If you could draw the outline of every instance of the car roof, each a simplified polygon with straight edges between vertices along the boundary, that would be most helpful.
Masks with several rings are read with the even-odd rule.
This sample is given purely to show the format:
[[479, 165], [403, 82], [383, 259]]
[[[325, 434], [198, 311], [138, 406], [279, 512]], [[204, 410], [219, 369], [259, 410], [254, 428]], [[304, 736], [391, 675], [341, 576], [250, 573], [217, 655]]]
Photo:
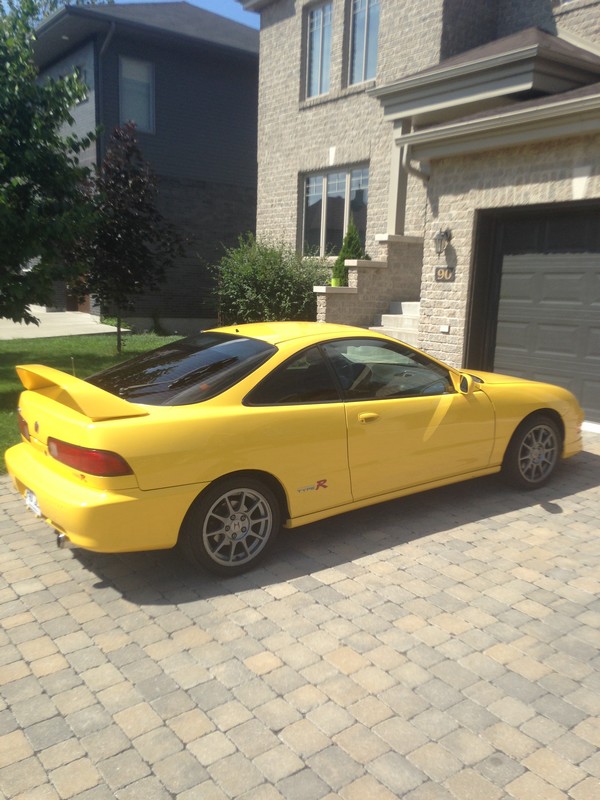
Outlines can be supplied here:
[[277, 322], [268, 322], [250, 323], [210, 329], [213, 331], [259, 339], [271, 344], [275, 345], [303, 338], [322, 339], [357, 336], [377, 338], [377, 335], [367, 329], [348, 325], [320, 322], [298, 321], [289, 321]]

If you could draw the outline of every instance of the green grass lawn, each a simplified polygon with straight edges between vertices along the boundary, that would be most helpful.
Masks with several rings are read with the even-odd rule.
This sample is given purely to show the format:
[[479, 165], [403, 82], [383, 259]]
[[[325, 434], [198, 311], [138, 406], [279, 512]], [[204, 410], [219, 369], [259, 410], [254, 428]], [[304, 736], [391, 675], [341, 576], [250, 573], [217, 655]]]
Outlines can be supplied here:
[[119, 356], [116, 351], [116, 338], [114, 334], [95, 334], [52, 338], [8, 340], [0, 343], [0, 474], [6, 471], [3, 455], [6, 449], [20, 440], [16, 416], [17, 401], [22, 387], [15, 370], [15, 365], [36, 363], [57, 368], [83, 378], [133, 356], [165, 344], [181, 337], [162, 337], [155, 334], [125, 334], [123, 351]]

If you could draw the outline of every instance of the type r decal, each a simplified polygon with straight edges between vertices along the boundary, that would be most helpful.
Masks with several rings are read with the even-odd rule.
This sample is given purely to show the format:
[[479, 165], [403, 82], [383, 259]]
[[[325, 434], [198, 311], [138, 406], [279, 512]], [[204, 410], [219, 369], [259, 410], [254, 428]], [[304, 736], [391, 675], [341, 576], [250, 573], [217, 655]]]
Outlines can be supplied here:
[[327, 479], [320, 479], [322, 480], [317, 480], [315, 484], [299, 488], [297, 490], [298, 493], [304, 493], [313, 491], [317, 491], [320, 489], [327, 489], [328, 487], [327, 483]]

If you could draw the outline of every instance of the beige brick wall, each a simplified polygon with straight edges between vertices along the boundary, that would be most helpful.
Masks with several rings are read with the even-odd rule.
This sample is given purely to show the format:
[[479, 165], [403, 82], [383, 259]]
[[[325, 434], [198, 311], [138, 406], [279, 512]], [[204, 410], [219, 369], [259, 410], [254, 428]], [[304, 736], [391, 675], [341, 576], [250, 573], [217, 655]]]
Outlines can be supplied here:
[[[257, 233], [301, 245], [301, 178], [305, 173], [369, 162], [370, 174], [367, 250], [374, 259], [384, 256], [374, 237], [387, 231], [387, 215], [392, 132], [389, 123], [384, 122], [380, 103], [365, 93], [369, 87], [386, 83], [438, 63], [441, 59], [534, 24], [555, 31], [557, 23], [579, 35], [600, 38], [600, 0], [574, 0], [559, 7], [549, 0], [382, 0], [381, 7], [377, 81], [353, 87], [344, 86], [349, 44], [344, 39], [344, 18], [349, 12], [350, 0], [333, 0], [333, 31], [330, 92], [323, 98], [302, 100], [304, 28], [307, 6], [314, 5], [314, 0], [281, 0], [267, 7], [261, 15], [261, 42], [259, 120], [259, 161]], [[422, 183], [410, 177], [405, 234], [420, 236], [424, 234], [426, 198]]]
[[[385, 0], [381, 5], [381, 15], [377, 80], [347, 88], [344, 83], [348, 55], [341, 22], [350, 5], [342, 0], [332, 0], [334, 14], [330, 92], [324, 97], [305, 101], [301, 98], [303, 33], [307, 0], [282, 0], [262, 12], [259, 102], [259, 166], [257, 232], [259, 236], [271, 236], [299, 245], [301, 237], [301, 176], [306, 172], [365, 163], [370, 165], [367, 250], [373, 259], [382, 255], [374, 236], [387, 232], [387, 214], [392, 133], [390, 124], [384, 121], [380, 103], [366, 94], [366, 90], [439, 62], [444, 0]], [[409, 215], [406, 234], [421, 235], [424, 203], [423, 191], [415, 181], [419, 197], [416, 203], [417, 212]]]
[[[258, 236], [271, 236], [299, 246], [302, 210], [301, 178], [304, 173], [368, 162], [370, 171], [367, 249], [373, 259], [385, 258], [386, 252], [374, 239], [377, 234], [386, 233], [392, 135], [391, 124], [384, 122], [380, 103], [366, 94], [368, 87], [382, 85], [435, 64], [444, 58], [533, 25], [555, 33], [566, 30], [600, 44], [600, 0], [577, 0], [557, 6], [552, 0], [381, 0], [377, 82], [346, 88], [343, 80], [348, 56], [342, 22], [351, 0], [333, 0], [334, 18], [330, 93], [325, 97], [303, 102], [301, 94], [302, 75], [303, 21], [309, 0], [279, 0], [262, 13], [259, 118]], [[409, 179], [405, 234], [424, 237], [421, 344], [456, 365], [462, 363], [475, 210], [573, 199], [573, 167], [600, 163], [600, 146], [597, 139], [582, 139], [523, 149], [511, 149], [433, 163], [433, 177], [427, 187], [413, 177]], [[446, 263], [436, 257], [430, 240], [440, 224], [451, 228], [455, 236], [447, 256], [456, 260], [456, 280], [452, 283], [435, 283], [435, 268]], [[585, 196], [600, 197], [598, 177], [590, 177]], [[383, 287], [390, 278], [381, 275], [376, 279]], [[449, 333], [442, 333], [439, 327], [449, 325]]]
[[[435, 162], [429, 188], [430, 197], [434, 198], [435, 212], [429, 204], [425, 238], [421, 295], [420, 341], [430, 352], [457, 366], [462, 365], [476, 209], [491, 209], [600, 198], [600, 134], [594, 136], [519, 148], [513, 148]], [[452, 228], [453, 238], [447, 255], [437, 259], [431, 240], [439, 225]], [[435, 267], [455, 263], [455, 283], [435, 283]], [[441, 325], [450, 325], [450, 333], [440, 333]]]

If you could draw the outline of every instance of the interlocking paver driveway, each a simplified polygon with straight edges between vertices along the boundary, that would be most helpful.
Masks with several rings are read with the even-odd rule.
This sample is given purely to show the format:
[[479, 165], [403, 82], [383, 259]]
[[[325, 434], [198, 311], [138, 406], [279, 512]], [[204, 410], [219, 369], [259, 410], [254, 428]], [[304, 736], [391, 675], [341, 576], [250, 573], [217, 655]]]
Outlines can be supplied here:
[[267, 564], [244, 577], [225, 581], [195, 573], [172, 552], [110, 556], [55, 549], [49, 530], [27, 513], [4, 477], [0, 482], [0, 795], [7, 799], [146, 800], [315, 800], [338, 797], [348, 800], [433, 799], [599, 800], [600, 796], [600, 525], [600, 435], [587, 433], [585, 452], [563, 467], [550, 486], [531, 495], [508, 490], [494, 477], [396, 501], [284, 534]]

